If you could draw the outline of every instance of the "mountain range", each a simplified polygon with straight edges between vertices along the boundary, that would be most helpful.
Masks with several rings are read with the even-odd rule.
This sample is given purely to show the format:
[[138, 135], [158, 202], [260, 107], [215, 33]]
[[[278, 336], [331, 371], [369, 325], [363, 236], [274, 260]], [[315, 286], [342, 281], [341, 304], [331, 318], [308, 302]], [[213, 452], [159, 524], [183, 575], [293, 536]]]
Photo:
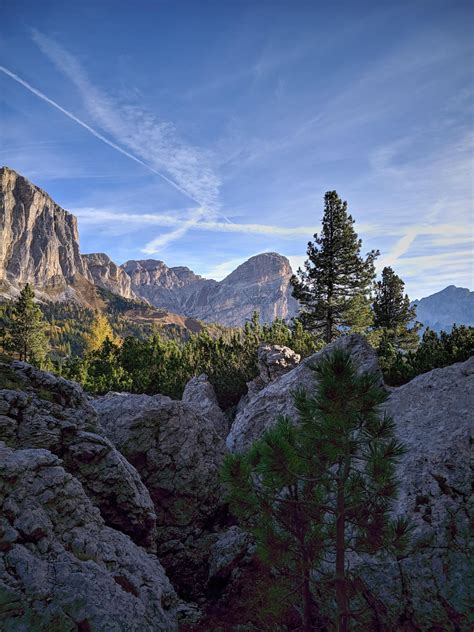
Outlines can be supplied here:
[[292, 272], [288, 259], [277, 253], [265, 253], [252, 257], [220, 282], [200, 277], [186, 267], [168, 267], [164, 262], [155, 260], [131, 260], [120, 266], [116, 264], [104, 253], [80, 254], [77, 219], [54, 202], [48, 194], [8, 167], [1, 167], [0, 175], [0, 296], [13, 297], [27, 281], [34, 286], [39, 298], [45, 300], [75, 300], [89, 307], [98, 307], [101, 302], [95, 288], [103, 288], [126, 299], [141, 301], [170, 312], [210, 322], [216, 322], [228, 326], [239, 326], [249, 319], [254, 311], [259, 311], [263, 321], [269, 322], [277, 318], [290, 318], [298, 312], [298, 305], [291, 295], [290, 279]]
[[[298, 313], [298, 304], [291, 294], [291, 267], [287, 258], [275, 252], [263, 253], [250, 258], [221, 281], [203, 278], [185, 266], [169, 267], [162, 261], [150, 259], [129, 261], [119, 266], [105, 253], [80, 254], [77, 218], [62, 208], [44, 191], [10, 168], [0, 168], [0, 297], [9, 298], [16, 296], [26, 282], [33, 284], [39, 300], [60, 301], [74, 300], [88, 307], [101, 308], [100, 288], [130, 301], [155, 307], [184, 317], [231, 326], [240, 326], [250, 319], [254, 311], [259, 311], [262, 322], [270, 322], [276, 318], [289, 319]], [[454, 323], [474, 325], [474, 293], [467, 289], [450, 286], [440, 292], [414, 302], [417, 307], [417, 319], [425, 325], [435, 329], [450, 329]]]

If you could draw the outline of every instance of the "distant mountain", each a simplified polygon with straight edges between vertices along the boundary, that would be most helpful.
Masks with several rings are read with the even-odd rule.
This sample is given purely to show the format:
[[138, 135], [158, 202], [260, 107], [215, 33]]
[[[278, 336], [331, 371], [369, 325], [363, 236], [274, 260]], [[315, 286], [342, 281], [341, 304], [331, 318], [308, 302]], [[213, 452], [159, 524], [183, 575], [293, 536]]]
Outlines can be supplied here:
[[451, 285], [432, 295], [412, 302], [416, 306], [417, 320], [427, 327], [438, 332], [442, 330], [450, 331], [454, 324], [461, 325], [474, 326], [474, 293], [466, 288], [461, 288]]
[[157, 307], [162, 307], [171, 311], [210, 322], [217, 322], [229, 326], [241, 325], [251, 318], [253, 311], [258, 310], [263, 322], [270, 322], [276, 318], [288, 318], [296, 315], [298, 306], [296, 300], [291, 297], [290, 279], [292, 272], [288, 259], [276, 253], [264, 253], [250, 258], [220, 282], [200, 277], [185, 267], [168, 268], [162, 261], [149, 260], [141, 261], [129, 261], [122, 266], [132, 280], [132, 289], [134, 293]]
[[289, 318], [297, 313], [297, 303], [291, 296], [290, 279], [292, 272], [288, 259], [276, 253], [265, 253], [251, 258], [220, 282], [200, 277], [186, 267], [168, 267], [164, 262], [155, 260], [129, 261], [119, 267], [105, 253], [80, 254], [77, 219], [54, 202], [48, 194], [8, 167], [1, 167], [0, 172], [0, 297], [15, 296], [27, 281], [33, 285], [40, 300], [64, 301], [73, 300], [88, 307], [99, 308], [103, 307], [103, 295], [96, 289], [101, 288], [126, 299], [144, 301], [155, 307], [186, 317], [233, 326], [243, 325], [258, 310], [265, 323], [277, 318]]

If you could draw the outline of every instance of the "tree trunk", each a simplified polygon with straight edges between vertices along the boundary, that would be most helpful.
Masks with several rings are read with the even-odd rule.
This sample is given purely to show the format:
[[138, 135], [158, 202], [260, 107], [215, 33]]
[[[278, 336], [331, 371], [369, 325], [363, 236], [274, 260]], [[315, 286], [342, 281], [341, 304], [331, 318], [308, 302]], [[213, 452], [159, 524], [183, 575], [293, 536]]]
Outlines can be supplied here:
[[312, 602], [310, 589], [309, 572], [307, 561], [307, 557], [304, 553], [303, 560], [303, 584], [302, 588], [303, 606], [303, 632], [311, 632], [312, 628], [312, 624], [311, 603]]
[[336, 533], [336, 599], [338, 615], [338, 632], [347, 632], [348, 628], [348, 609], [347, 588], [345, 578], [345, 511], [344, 482], [338, 481], [337, 498]]

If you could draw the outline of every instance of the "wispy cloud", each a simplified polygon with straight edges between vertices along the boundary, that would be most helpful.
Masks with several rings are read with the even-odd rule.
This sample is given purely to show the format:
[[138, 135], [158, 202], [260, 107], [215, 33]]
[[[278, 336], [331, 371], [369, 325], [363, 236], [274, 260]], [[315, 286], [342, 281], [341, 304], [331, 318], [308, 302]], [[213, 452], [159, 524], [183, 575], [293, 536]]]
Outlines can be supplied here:
[[209, 154], [205, 151], [181, 140], [173, 123], [159, 120], [150, 112], [139, 106], [116, 102], [96, 88], [77, 59], [54, 41], [38, 31], [32, 30], [32, 39], [53, 64], [76, 86], [90, 115], [101, 129], [111, 136], [112, 140], [65, 108], [16, 74], [1, 65], [0, 70], [30, 92], [56, 109], [107, 145], [160, 177], [198, 205], [173, 231], [157, 237], [146, 244], [143, 250], [148, 253], [154, 252], [184, 235], [191, 228], [203, 219], [214, 220], [220, 214], [230, 226], [230, 220], [219, 211], [221, 206], [219, 197], [220, 181], [212, 167]]
[[100, 126], [147, 164], [152, 166], [160, 175], [167, 174], [165, 179], [210, 212], [218, 210], [220, 181], [210, 165], [209, 157], [206, 152], [181, 140], [173, 123], [159, 120], [150, 112], [140, 106], [117, 102], [94, 86], [79, 61], [61, 46], [37, 30], [32, 30], [33, 40], [54, 65], [76, 86], [89, 113]]
[[[169, 213], [136, 213], [118, 212], [111, 209], [86, 208], [74, 208], [70, 209], [79, 219], [81, 225], [107, 225], [120, 224], [125, 232], [132, 227], [149, 226], [175, 227], [176, 231], [193, 229], [205, 231], [275, 236], [286, 238], [309, 238], [320, 228], [316, 226], [307, 226], [285, 227], [266, 224], [251, 224], [231, 223], [205, 220], [201, 219], [203, 210], [199, 208], [193, 216], [193, 209], [188, 209], [189, 217], [183, 220]], [[156, 252], [155, 247], [161, 243], [153, 240], [145, 246], [143, 252]]]
[[[463, 243], [469, 243], [473, 238], [472, 227], [469, 225], [438, 224], [440, 225], [418, 224], [409, 227], [403, 236], [398, 240], [387, 254], [378, 260], [378, 267], [391, 266], [414, 259], [421, 261], [420, 257], [409, 258], [404, 256], [418, 237], [425, 236], [433, 236], [431, 243], [448, 246]], [[435, 255], [432, 259], [433, 263], [438, 255], [443, 259], [451, 258], [453, 261], [462, 260], [466, 253], [458, 250], [452, 252]]]
[[61, 112], [69, 118], [85, 129], [98, 139], [112, 148], [134, 161], [143, 166], [162, 178], [175, 188], [179, 190], [193, 201], [197, 201], [178, 185], [174, 182], [139, 158], [121, 147], [107, 138], [69, 111], [61, 106], [56, 102], [24, 80], [16, 74], [4, 67], [0, 65], [0, 71], [24, 87], [29, 91]]

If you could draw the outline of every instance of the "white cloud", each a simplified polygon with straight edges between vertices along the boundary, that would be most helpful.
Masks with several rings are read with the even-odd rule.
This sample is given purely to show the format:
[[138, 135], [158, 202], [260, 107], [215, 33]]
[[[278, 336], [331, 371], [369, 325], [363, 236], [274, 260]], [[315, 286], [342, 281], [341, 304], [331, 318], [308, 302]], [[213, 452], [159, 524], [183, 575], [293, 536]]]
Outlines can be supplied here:
[[[246, 224], [212, 221], [201, 219], [204, 213], [204, 209], [187, 209], [189, 216], [185, 220], [168, 213], [160, 213], [156, 214], [148, 213], [137, 214], [124, 212], [118, 212], [111, 209], [99, 209], [91, 207], [79, 207], [70, 209], [79, 219], [81, 225], [115, 225], [119, 222], [125, 232], [134, 226], [151, 226], [174, 227], [179, 230], [186, 226], [186, 230], [192, 229], [215, 232], [236, 233], [267, 235], [288, 238], [310, 238], [319, 228], [315, 226], [306, 226], [286, 227], [263, 224]], [[147, 244], [146, 249], [151, 245]]]
[[76, 58], [55, 42], [37, 30], [33, 30], [32, 37], [40, 49], [54, 64], [77, 88], [89, 113], [103, 129], [158, 171], [168, 173], [167, 181], [175, 185], [200, 205], [212, 211], [219, 207], [219, 191], [220, 181], [212, 169], [208, 155], [202, 150], [180, 140], [173, 123], [159, 120], [150, 112], [139, 106], [115, 102], [110, 96], [104, 94], [93, 85], [82, 66]]

